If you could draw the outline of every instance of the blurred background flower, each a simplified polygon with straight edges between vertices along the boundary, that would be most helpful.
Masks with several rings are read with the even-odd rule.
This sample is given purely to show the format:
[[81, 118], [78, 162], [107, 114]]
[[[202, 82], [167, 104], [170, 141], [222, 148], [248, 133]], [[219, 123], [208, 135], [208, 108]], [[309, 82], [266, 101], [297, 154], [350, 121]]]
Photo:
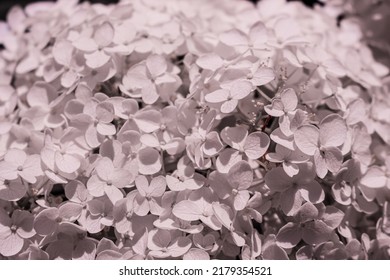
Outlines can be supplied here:
[[[290, 1], [301, 1], [307, 6], [315, 8], [316, 5], [327, 6], [328, 11], [332, 14], [338, 16], [340, 21], [350, 21], [355, 22], [361, 26], [363, 32], [364, 38], [373, 51], [375, 58], [389, 67], [390, 67], [390, 33], [385, 31], [390, 24], [390, 1], [386, 0], [287, 0]], [[7, 13], [13, 5], [18, 5], [24, 6], [29, 3], [37, 1], [27, 0], [17, 0], [7, 1], [2, 0], [0, 3], [0, 20], [5, 19]], [[100, 3], [105, 4], [116, 3], [119, 1], [107, 0], [90, 0], [89, 3]], [[255, 3], [260, 0], [248, 0], [251, 2]], [[42, 0], [46, 2], [51, 0]], [[82, 0], [81, 2], [86, 2]]]

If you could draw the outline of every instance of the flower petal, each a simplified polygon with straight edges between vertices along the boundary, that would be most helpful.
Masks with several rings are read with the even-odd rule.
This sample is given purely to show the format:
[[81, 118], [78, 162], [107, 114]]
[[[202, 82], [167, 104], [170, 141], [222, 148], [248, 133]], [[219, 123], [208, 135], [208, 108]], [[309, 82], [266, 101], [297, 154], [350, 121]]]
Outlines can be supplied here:
[[313, 180], [307, 184], [305, 184], [299, 187], [300, 192], [302, 196], [305, 200], [314, 204], [316, 204], [322, 202], [325, 198], [325, 194], [323, 189], [319, 183], [317, 181]]
[[314, 161], [316, 173], [319, 178], [324, 178], [328, 172], [327, 164], [326, 163], [325, 159], [319, 150], [316, 150], [314, 154]]
[[347, 127], [345, 121], [342, 117], [337, 114], [331, 114], [324, 118], [321, 122], [319, 126], [320, 127], [319, 132], [320, 141], [322, 146], [329, 147], [335, 147], [339, 146], [343, 144], [346, 138], [347, 134]]
[[167, 63], [164, 57], [160, 55], [152, 54], [154, 55], [150, 55], [146, 60], [146, 66], [150, 73], [153, 78], [157, 78], [159, 76], [163, 74], [167, 71]]
[[61, 171], [67, 173], [72, 173], [79, 169], [81, 165], [79, 159], [71, 155], [67, 154], [62, 154], [61, 152], [57, 151], [55, 153], [55, 163], [57, 168]]
[[307, 244], [312, 245], [317, 245], [328, 240], [329, 240], [332, 230], [329, 226], [326, 225], [323, 221], [319, 220], [313, 220], [315, 221], [310, 221], [306, 223], [304, 229], [303, 228], [302, 238]]
[[252, 84], [248, 81], [236, 81], [238, 82], [234, 82], [230, 90], [230, 94], [231, 98], [238, 100], [240, 100], [248, 96], [252, 90]]
[[318, 129], [315, 127], [311, 125], [304, 125], [300, 127], [299, 127], [295, 133], [294, 136], [294, 140], [298, 148], [303, 152], [308, 155], [314, 155], [315, 153], [318, 149], [320, 133]]
[[302, 237], [302, 232], [301, 228], [297, 225], [291, 222], [289, 222], [280, 229], [276, 237], [277, 243], [277, 244], [283, 248], [289, 249], [294, 247], [298, 244]]
[[292, 88], [288, 88], [281, 93], [281, 100], [283, 104], [285, 113], [286, 112], [288, 111], [292, 111], [296, 109], [298, 103], [298, 99], [296, 94], [294, 90]]
[[387, 178], [384, 171], [378, 166], [371, 166], [363, 176], [360, 181], [360, 183], [370, 188], [381, 188], [385, 186], [388, 179]]
[[96, 43], [99, 47], [105, 47], [109, 45], [112, 41], [114, 37], [115, 33], [115, 30], [111, 23], [110, 23], [106, 21], [99, 25], [98, 27], [95, 31], [93, 38]]
[[252, 133], [246, 138], [244, 146], [244, 151], [247, 156], [251, 159], [255, 159], [259, 158], [265, 154], [270, 144], [270, 140], [267, 134], [266, 134], [262, 132], [255, 132], [253, 133]]
[[197, 203], [189, 200], [183, 200], [173, 206], [172, 213], [177, 217], [183, 220], [188, 221], [195, 221], [199, 219], [203, 214]]
[[212, 103], [216, 103], [223, 102], [227, 100], [228, 100], [229, 95], [229, 91], [225, 89], [219, 89], [217, 90], [212, 92], [206, 95], [205, 98], [206, 101]]
[[208, 70], [215, 71], [221, 67], [223, 66], [224, 62], [221, 58], [221, 57], [216, 54], [206, 54], [204, 55], [203, 55], [196, 60], [196, 64], [200, 67]]
[[19, 236], [18, 234], [12, 233], [6, 237], [2, 239], [0, 239], [0, 254], [1, 254], [6, 257], [15, 255], [21, 251], [23, 247], [24, 243], [24, 239]]
[[231, 167], [228, 173], [228, 177], [229, 183], [232, 187], [238, 190], [241, 190], [248, 189], [253, 181], [253, 171], [250, 165], [245, 161], [240, 161]]
[[151, 175], [156, 173], [160, 171], [162, 166], [162, 165], [159, 152], [152, 148], [147, 147], [147, 148], [142, 149], [138, 152], [137, 157], [139, 164], [139, 173], [145, 175]]

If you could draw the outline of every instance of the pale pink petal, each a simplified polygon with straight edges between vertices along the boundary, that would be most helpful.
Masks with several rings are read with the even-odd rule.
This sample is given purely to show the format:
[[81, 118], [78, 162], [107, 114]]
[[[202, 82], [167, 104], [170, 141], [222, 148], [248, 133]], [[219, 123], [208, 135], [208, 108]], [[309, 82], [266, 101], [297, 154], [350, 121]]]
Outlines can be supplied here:
[[230, 94], [231, 98], [238, 100], [240, 100], [248, 96], [252, 90], [252, 85], [250, 82], [246, 81], [236, 81], [238, 82], [234, 82], [230, 90]]
[[123, 194], [117, 187], [110, 185], [106, 185], [104, 189], [104, 191], [107, 196], [112, 203], [113, 204], [114, 204], [118, 201], [123, 198]]
[[65, 202], [65, 203], [61, 205], [58, 209], [59, 211], [59, 215], [62, 219], [73, 222], [80, 216], [81, 212], [83, 206], [79, 204], [71, 202]]
[[104, 181], [109, 181], [112, 179], [112, 175], [114, 171], [114, 166], [112, 160], [106, 157], [102, 157], [97, 164], [95, 169], [98, 176]]
[[92, 52], [97, 50], [98, 48], [98, 46], [94, 40], [90, 38], [84, 37], [80, 37], [72, 43], [74, 47], [82, 51], [88, 52]]
[[12, 220], [13, 218], [14, 224], [18, 227], [16, 231], [19, 236], [25, 239], [27, 239], [33, 237], [36, 233], [34, 229], [34, 215], [27, 211], [15, 210], [12, 215]]
[[96, 30], [95, 31], [93, 38], [98, 46], [101, 47], [105, 47], [111, 44], [115, 34], [115, 30], [111, 23], [110, 23], [106, 21], [105, 22], [98, 26]]
[[267, 84], [275, 79], [275, 74], [273, 69], [271, 68], [265, 67], [261, 67], [253, 74], [253, 78], [251, 79], [250, 80], [253, 85], [258, 86], [264, 85]]
[[230, 233], [233, 241], [236, 246], [241, 247], [245, 245], [246, 241], [245, 237], [247, 236], [243, 233], [238, 231], [233, 231]]
[[320, 178], [324, 178], [328, 172], [327, 164], [326, 163], [325, 158], [324, 158], [319, 150], [316, 150], [314, 154], [314, 159], [315, 169], [318, 177]]
[[240, 152], [233, 149], [227, 148], [229, 149], [225, 149], [221, 152], [220, 152], [215, 164], [216, 167], [218, 172], [223, 173], [228, 173], [228, 172], [233, 165], [242, 160], [242, 156]]
[[0, 178], [8, 180], [13, 180], [18, 178], [18, 174], [17, 170], [18, 166], [14, 164], [3, 161], [1, 162], [0, 163]]
[[305, 202], [294, 215], [297, 219], [299, 221], [302, 223], [304, 223], [318, 218], [319, 211], [318, 210], [312, 203], [308, 202]]
[[25, 161], [27, 157], [26, 153], [24, 151], [17, 149], [11, 149], [9, 150], [8, 150], [4, 157], [4, 160], [9, 163], [15, 164], [17, 166], [23, 166]]
[[94, 241], [92, 239], [86, 238], [87, 239], [80, 240], [75, 248], [72, 254], [72, 259], [75, 260], [95, 260], [96, 252], [96, 245]]
[[145, 229], [142, 235], [137, 237], [133, 246], [132, 247], [133, 251], [142, 256], [146, 255], [147, 250], [148, 236], [148, 231], [149, 230]]
[[96, 117], [100, 122], [109, 123], [114, 120], [114, 107], [112, 103], [105, 101], [107, 102], [102, 102], [97, 105], [96, 108]]
[[377, 166], [371, 166], [363, 176], [360, 181], [360, 183], [370, 188], [376, 189], [377, 188], [381, 188], [385, 186], [388, 179], [387, 178], [384, 171], [379, 167]]
[[268, 115], [269, 114], [270, 116], [279, 117], [283, 115], [284, 115], [284, 110], [283, 112], [284, 106], [281, 100], [277, 98], [274, 98], [271, 103], [270, 105], [266, 105], [264, 108], [264, 109]]
[[165, 59], [163, 56], [154, 54], [155, 55], [150, 55], [146, 60], [146, 65], [152, 77], [155, 78], [165, 73], [167, 69], [167, 64]]
[[212, 103], [217, 103], [227, 101], [230, 94], [228, 90], [224, 89], [219, 89], [217, 90], [212, 92], [206, 95], [205, 98], [206, 101]]
[[93, 148], [97, 147], [103, 142], [104, 136], [101, 135], [97, 133], [97, 131], [94, 125], [90, 125], [87, 129], [85, 133], [85, 139], [88, 145]]
[[267, 27], [261, 22], [259, 21], [253, 25], [250, 29], [249, 33], [250, 39], [253, 45], [255, 45], [255, 46], [264, 44], [267, 40], [268, 36], [267, 33], [268, 35]]
[[150, 81], [145, 75], [144, 73], [132, 72], [131, 73], [131, 69], [123, 78], [123, 83], [126, 89], [131, 89], [135, 88], [138, 89], [143, 88], [149, 86], [151, 82]]
[[155, 131], [160, 128], [160, 123], [162, 118], [161, 113], [155, 110], [148, 110], [144, 111], [141, 111], [137, 113], [135, 119], [134, 119], [137, 125], [143, 132], [150, 133]]
[[323, 222], [323, 221], [319, 220], [315, 220], [306, 223], [302, 233], [302, 238], [307, 244], [312, 245], [317, 245], [328, 240], [329, 240], [332, 229]]
[[282, 164], [284, 170], [288, 176], [292, 177], [298, 174], [299, 170], [299, 169], [298, 165], [293, 163], [284, 161]]
[[168, 249], [167, 247], [168, 251], [172, 257], [178, 257], [183, 255], [191, 248], [192, 242], [188, 237], [178, 237], [177, 239], [173, 241], [171, 245], [169, 245]]
[[267, 134], [266, 134], [262, 132], [255, 132], [253, 133], [252, 133], [246, 138], [244, 147], [244, 151], [247, 156], [251, 159], [255, 159], [259, 158], [265, 154], [270, 144], [270, 140]]
[[71, 155], [67, 154], [63, 154], [60, 152], [56, 151], [55, 154], [55, 163], [58, 169], [66, 173], [72, 173], [79, 169], [81, 165], [79, 159]]
[[59, 41], [56, 41], [53, 47], [52, 51], [54, 60], [58, 63], [65, 66], [70, 66], [71, 62], [73, 58], [73, 48], [72, 44], [69, 41], [63, 40]]
[[147, 197], [145, 196], [149, 193], [148, 192], [149, 183], [146, 177], [142, 175], [140, 175], [135, 178], [135, 184], [138, 191], [143, 197]]
[[165, 177], [161, 176], [159, 176], [154, 178], [153, 178], [150, 184], [150, 196], [155, 197], [161, 197], [164, 193], [166, 189], [166, 181]]
[[100, 134], [106, 136], [110, 136], [115, 134], [116, 132], [116, 128], [114, 124], [108, 123], [98, 123], [96, 127], [96, 131]]
[[297, 188], [292, 187], [283, 192], [280, 197], [280, 206], [282, 210], [287, 216], [291, 216], [295, 214], [301, 206], [303, 201], [302, 197], [300, 193], [297, 189]]
[[59, 216], [59, 210], [56, 208], [47, 208], [49, 209], [45, 209], [39, 213], [37, 215], [34, 222], [34, 228], [35, 230], [39, 235], [46, 236], [53, 233], [57, 230], [58, 224], [56, 220]]
[[17, 66], [15, 70], [17, 74], [26, 74], [29, 72], [34, 70], [39, 67], [40, 63], [39, 54], [37, 50], [31, 49], [29, 50], [32, 50], [26, 54], [29, 54], [22, 59], [21, 59]]
[[58, 96], [55, 88], [51, 85], [47, 83], [43, 82], [36, 82], [30, 89], [27, 95], [27, 100], [29, 104], [31, 107], [36, 106], [46, 107], [50, 103]]
[[348, 112], [347, 121], [348, 125], [353, 125], [365, 120], [367, 114], [366, 111], [366, 103], [362, 100], [364, 99], [359, 98], [351, 102], [348, 107]]
[[104, 195], [104, 190], [107, 183], [103, 181], [96, 175], [92, 175], [89, 179], [87, 183], [87, 187], [90, 194], [96, 197], [100, 197]]
[[234, 111], [236, 108], [238, 104], [238, 100], [234, 99], [232, 99], [224, 102], [221, 106], [221, 112], [227, 114], [228, 114]]
[[283, 104], [284, 108], [284, 111], [292, 111], [296, 109], [298, 103], [298, 99], [296, 94], [294, 90], [290, 88], [285, 90], [281, 93], [281, 100]]
[[323, 60], [322, 65], [325, 67], [326, 71], [333, 75], [337, 77], [341, 77], [347, 74], [346, 73], [344, 66], [337, 60], [335, 59], [328, 59], [324, 61]]
[[81, 203], [87, 200], [88, 198], [88, 192], [84, 184], [78, 180], [74, 180], [66, 184], [64, 189], [65, 191], [65, 195], [69, 200], [77, 203]]
[[347, 132], [347, 127], [344, 119], [340, 116], [336, 114], [331, 114], [325, 118], [321, 121], [319, 130], [320, 138], [321, 145], [328, 147], [332, 146], [335, 147], [339, 146], [343, 144], [346, 138]]
[[159, 230], [154, 230], [149, 233], [148, 238], [148, 248], [151, 250], [155, 250], [157, 251], [162, 249], [163, 248], [167, 248], [171, 241], [171, 234], [170, 232], [166, 230], [162, 230], [158, 229]]
[[304, 125], [297, 129], [297, 130], [294, 134], [294, 140], [298, 148], [303, 152], [308, 155], [314, 155], [317, 150], [318, 152], [319, 141], [320, 135], [319, 130], [315, 127], [311, 125]]
[[138, 152], [137, 157], [139, 164], [139, 172], [144, 175], [151, 175], [156, 173], [160, 171], [162, 166], [162, 164], [160, 158], [160, 153], [154, 149], [152, 148], [146, 148], [142, 149]]
[[291, 184], [291, 177], [288, 176], [281, 167], [277, 167], [277, 168], [272, 169], [268, 172], [267, 173], [265, 177], [265, 182], [267, 186], [271, 189], [271, 191], [281, 192], [287, 189]]
[[66, 88], [70, 88], [77, 80], [79, 77], [78, 73], [76, 71], [70, 70], [65, 72], [64, 72], [61, 77], [61, 85]]
[[149, 85], [142, 88], [142, 100], [147, 104], [153, 104], [157, 101], [160, 96], [158, 92], [155, 84], [149, 84]]
[[107, 55], [104, 51], [98, 50], [91, 53], [85, 54], [84, 56], [86, 60], [86, 65], [92, 69], [96, 69], [101, 67], [108, 63], [111, 58], [111, 56]]
[[341, 223], [345, 215], [344, 212], [334, 206], [327, 206], [324, 213], [321, 218], [330, 228], [334, 229], [338, 227]]
[[245, 127], [241, 126], [237, 126], [235, 127], [225, 127], [221, 132], [221, 137], [224, 142], [233, 148], [237, 150], [241, 150], [243, 147], [248, 134], [248, 130]]
[[299, 225], [289, 222], [280, 229], [276, 237], [277, 243], [277, 244], [283, 248], [289, 249], [294, 247], [298, 244], [302, 237], [302, 230], [299, 226]]
[[234, 197], [234, 203], [233, 201], [234, 208], [235, 210], [240, 211], [244, 209], [247, 205], [250, 198], [250, 195], [248, 191], [244, 190], [243, 191], [239, 191]]
[[315, 204], [322, 202], [325, 198], [325, 194], [323, 189], [319, 183], [314, 180], [309, 183], [301, 186], [300, 187], [300, 192], [302, 196], [305, 200]]
[[228, 206], [224, 204], [217, 203], [213, 203], [212, 206], [214, 213], [218, 220], [229, 230], [231, 230], [232, 226], [233, 220], [234, 215], [232, 209]]
[[248, 40], [246, 35], [242, 32], [236, 29], [235, 29], [228, 31], [221, 34], [219, 38], [221, 42], [229, 46], [246, 45], [248, 44]]
[[3, 185], [0, 181], [0, 199], [7, 201], [17, 201], [22, 198], [26, 194], [27, 190], [25, 186], [20, 182], [16, 181], [12, 181], [7, 184], [7, 185], [3, 183]]
[[155, 147], [153, 148], [160, 147], [160, 143], [159, 140], [155, 134], [143, 134], [140, 139], [143, 144], [149, 147]]
[[223, 148], [224, 146], [221, 141], [218, 132], [214, 131], [213, 131], [209, 133], [208, 133], [206, 137], [206, 140], [202, 148], [203, 151], [206, 156], [213, 156], [220, 152]]
[[221, 58], [221, 57], [216, 54], [206, 54], [204, 55], [203, 55], [196, 60], [196, 64], [200, 67], [208, 70], [215, 71], [221, 67], [223, 66], [224, 62]]
[[294, 138], [291, 134], [291, 136], [288, 136], [284, 135], [280, 128], [278, 127], [271, 133], [270, 138], [276, 143], [290, 150], [294, 150], [296, 149], [294, 143]]
[[188, 252], [183, 255], [183, 260], [210, 260], [210, 258], [209, 254], [205, 251], [201, 249], [197, 248], [191, 248]]
[[112, 185], [113, 185], [118, 188], [123, 188], [130, 184], [134, 179], [133, 175], [130, 171], [123, 168], [119, 169], [115, 169], [112, 173], [110, 178], [111, 178]]
[[1, 254], [6, 257], [15, 255], [21, 251], [23, 247], [24, 243], [24, 239], [19, 236], [18, 234], [12, 233], [11, 234], [4, 238], [0, 239], [0, 254]]
[[326, 147], [328, 148], [324, 148], [324, 156], [327, 168], [329, 171], [335, 173], [339, 171], [342, 165], [343, 161], [343, 156], [341, 152], [338, 148], [332, 147]]
[[275, 244], [270, 243], [272, 244], [268, 244], [265, 246], [264, 247], [262, 255], [264, 260], [287, 260], [289, 259], [287, 254], [285, 250], [284, 250], [276, 244], [274, 243]]
[[193, 221], [197, 220], [203, 215], [203, 211], [198, 207], [198, 204], [192, 201], [188, 200], [183, 200], [173, 206], [172, 212], [175, 216], [183, 220], [188, 221]]
[[228, 173], [228, 180], [230, 185], [234, 188], [240, 190], [248, 189], [252, 183], [253, 181], [253, 171], [250, 165], [245, 161], [240, 161], [231, 167]]

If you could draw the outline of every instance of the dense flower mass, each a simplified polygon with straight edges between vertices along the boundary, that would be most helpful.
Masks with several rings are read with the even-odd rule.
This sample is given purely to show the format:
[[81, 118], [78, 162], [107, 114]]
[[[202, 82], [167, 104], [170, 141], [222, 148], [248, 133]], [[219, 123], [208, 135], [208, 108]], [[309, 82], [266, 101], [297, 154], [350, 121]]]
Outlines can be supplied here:
[[298, 2], [279, 0], [262, 0], [256, 5], [246, 1], [188, 0], [124, 0], [117, 4], [105, 5], [65, 0], [41, 2], [11, 9], [5, 22], [0, 23], [0, 259], [374, 259], [390, 259], [390, 84], [387, 68], [374, 60], [371, 50], [364, 44], [360, 30], [351, 20], [338, 21], [328, 6], [311, 9]]

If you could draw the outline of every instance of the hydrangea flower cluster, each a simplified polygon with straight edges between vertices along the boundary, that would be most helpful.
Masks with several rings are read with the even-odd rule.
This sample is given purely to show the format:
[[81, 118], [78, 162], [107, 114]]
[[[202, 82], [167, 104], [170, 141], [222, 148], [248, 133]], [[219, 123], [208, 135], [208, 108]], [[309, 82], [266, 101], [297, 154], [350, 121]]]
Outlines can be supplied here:
[[375, 61], [369, 48], [362, 42], [360, 29], [351, 22], [337, 20], [323, 8], [309, 9], [299, 2], [280, 0], [262, 0], [256, 5], [246, 1], [182, 1], [124, 0], [117, 4], [106, 5], [60, 0], [55, 3], [41, 2], [11, 9], [5, 22], [0, 23], [0, 238], [0, 257], [4, 259], [372, 259], [388, 259], [390, 255], [390, 87], [387, 68]]

